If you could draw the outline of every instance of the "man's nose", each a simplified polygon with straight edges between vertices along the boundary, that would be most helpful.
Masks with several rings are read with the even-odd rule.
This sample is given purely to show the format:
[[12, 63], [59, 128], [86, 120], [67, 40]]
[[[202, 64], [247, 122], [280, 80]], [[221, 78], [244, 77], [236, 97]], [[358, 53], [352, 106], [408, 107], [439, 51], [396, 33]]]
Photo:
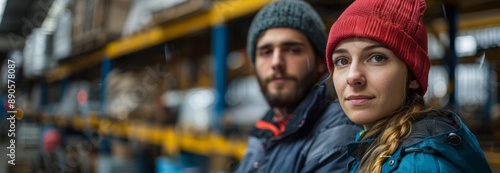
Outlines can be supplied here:
[[275, 70], [281, 71], [281, 70], [285, 69], [285, 63], [283, 54], [280, 49], [276, 48], [273, 50], [272, 59], [272, 68]]

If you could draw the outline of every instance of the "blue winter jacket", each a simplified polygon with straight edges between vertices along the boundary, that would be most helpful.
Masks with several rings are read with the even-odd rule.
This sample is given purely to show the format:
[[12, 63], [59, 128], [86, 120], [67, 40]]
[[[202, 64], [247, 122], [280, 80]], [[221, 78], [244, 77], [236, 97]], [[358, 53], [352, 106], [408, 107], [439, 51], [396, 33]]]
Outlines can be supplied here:
[[[414, 123], [409, 137], [402, 143], [400, 148], [386, 160], [383, 164], [381, 172], [422, 173], [488, 173], [492, 172], [474, 134], [470, 132], [466, 126], [455, 113], [443, 110], [432, 110], [423, 118]], [[359, 165], [359, 161], [363, 151], [367, 149], [362, 147], [358, 148], [358, 146], [369, 146], [365, 145], [369, 142], [359, 142], [360, 135], [358, 133], [356, 142], [348, 144], [348, 153], [356, 159], [349, 164], [350, 172], [356, 172]]]
[[[274, 136], [273, 132], [266, 129], [255, 127], [252, 132], [248, 142], [247, 149], [244, 159], [240, 163], [237, 172], [241, 173], [252, 172], [277, 173], [316, 172], [346, 172], [348, 163], [353, 159], [347, 155], [347, 150], [346, 145], [350, 142], [354, 142], [356, 133], [363, 129], [352, 123], [343, 112], [338, 102], [333, 102], [327, 89], [326, 82], [323, 81], [328, 75], [324, 75], [321, 83], [316, 84], [295, 110], [288, 121], [286, 125], [285, 131], [278, 136]], [[274, 112], [270, 111], [260, 120], [269, 123], [273, 123]]]

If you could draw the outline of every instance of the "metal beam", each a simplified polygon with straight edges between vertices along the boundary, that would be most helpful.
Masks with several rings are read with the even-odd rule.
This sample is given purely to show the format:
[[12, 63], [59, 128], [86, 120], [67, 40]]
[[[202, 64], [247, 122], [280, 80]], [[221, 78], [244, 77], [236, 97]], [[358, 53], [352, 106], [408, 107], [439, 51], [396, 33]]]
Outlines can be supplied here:
[[127, 54], [177, 38], [193, 32], [223, 23], [242, 16], [250, 14], [258, 10], [274, 0], [233, 0], [231, 1], [215, 1], [210, 9], [205, 13], [192, 17], [164, 26], [153, 28], [143, 33], [140, 33], [130, 37], [115, 41], [106, 46], [105, 51], [106, 56], [112, 59]]
[[447, 4], [443, 7], [445, 8], [445, 12], [447, 16], [448, 33], [449, 43], [449, 49], [448, 49], [444, 59], [443, 59], [448, 70], [449, 84], [449, 101], [447, 106], [451, 107], [455, 106], [456, 102], [456, 88], [455, 71], [457, 64], [457, 54], [455, 42], [455, 39], [457, 35], [457, 23], [459, 15], [458, 9], [456, 5], [451, 4]]
[[214, 117], [211, 117], [212, 127], [217, 130], [221, 130], [220, 120], [221, 120], [224, 111], [225, 103], [226, 81], [226, 60], [228, 45], [227, 37], [228, 33], [228, 30], [226, 25], [221, 24], [216, 26], [212, 28], [212, 54], [214, 58], [214, 66], [213, 79], [215, 79], [215, 85], [214, 87], [216, 91], [215, 97], [216, 97], [215, 101], [214, 112], [215, 112]]
[[[457, 27], [458, 31], [462, 31], [489, 26], [496, 26], [500, 25], [500, 9], [494, 9], [496, 10], [491, 10], [472, 13], [464, 14], [460, 14], [460, 19], [458, 20]], [[445, 18], [441, 18], [435, 20], [427, 26], [433, 29], [433, 31], [440, 33], [446, 33], [448, 28], [447, 22]]]

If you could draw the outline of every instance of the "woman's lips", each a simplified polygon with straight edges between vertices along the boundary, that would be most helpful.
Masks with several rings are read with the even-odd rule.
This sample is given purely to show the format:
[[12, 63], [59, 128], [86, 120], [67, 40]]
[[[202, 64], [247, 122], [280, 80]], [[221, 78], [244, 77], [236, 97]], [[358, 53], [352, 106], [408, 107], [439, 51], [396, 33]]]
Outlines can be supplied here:
[[351, 104], [351, 105], [355, 106], [359, 106], [367, 104], [368, 102], [374, 98], [376, 98], [372, 96], [360, 95], [354, 95], [347, 97], [345, 100]]

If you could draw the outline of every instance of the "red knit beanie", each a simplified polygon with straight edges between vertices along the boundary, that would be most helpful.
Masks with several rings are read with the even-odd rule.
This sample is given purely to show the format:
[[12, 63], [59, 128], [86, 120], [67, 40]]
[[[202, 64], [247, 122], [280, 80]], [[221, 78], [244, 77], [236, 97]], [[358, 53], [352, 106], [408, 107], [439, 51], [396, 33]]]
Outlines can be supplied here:
[[422, 90], [419, 94], [423, 96], [427, 90], [428, 80], [428, 75], [430, 67], [430, 61], [427, 52], [427, 31], [422, 19], [425, 11], [426, 5], [424, 0], [355, 0], [340, 16], [336, 22], [332, 25], [329, 35], [326, 51], [326, 60], [330, 74], [332, 71], [332, 53], [338, 43], [345, 39], [354, 37], [370, 39], [382, 43], [390, 49], [401, 59], [406, 63], [421, 86]]

